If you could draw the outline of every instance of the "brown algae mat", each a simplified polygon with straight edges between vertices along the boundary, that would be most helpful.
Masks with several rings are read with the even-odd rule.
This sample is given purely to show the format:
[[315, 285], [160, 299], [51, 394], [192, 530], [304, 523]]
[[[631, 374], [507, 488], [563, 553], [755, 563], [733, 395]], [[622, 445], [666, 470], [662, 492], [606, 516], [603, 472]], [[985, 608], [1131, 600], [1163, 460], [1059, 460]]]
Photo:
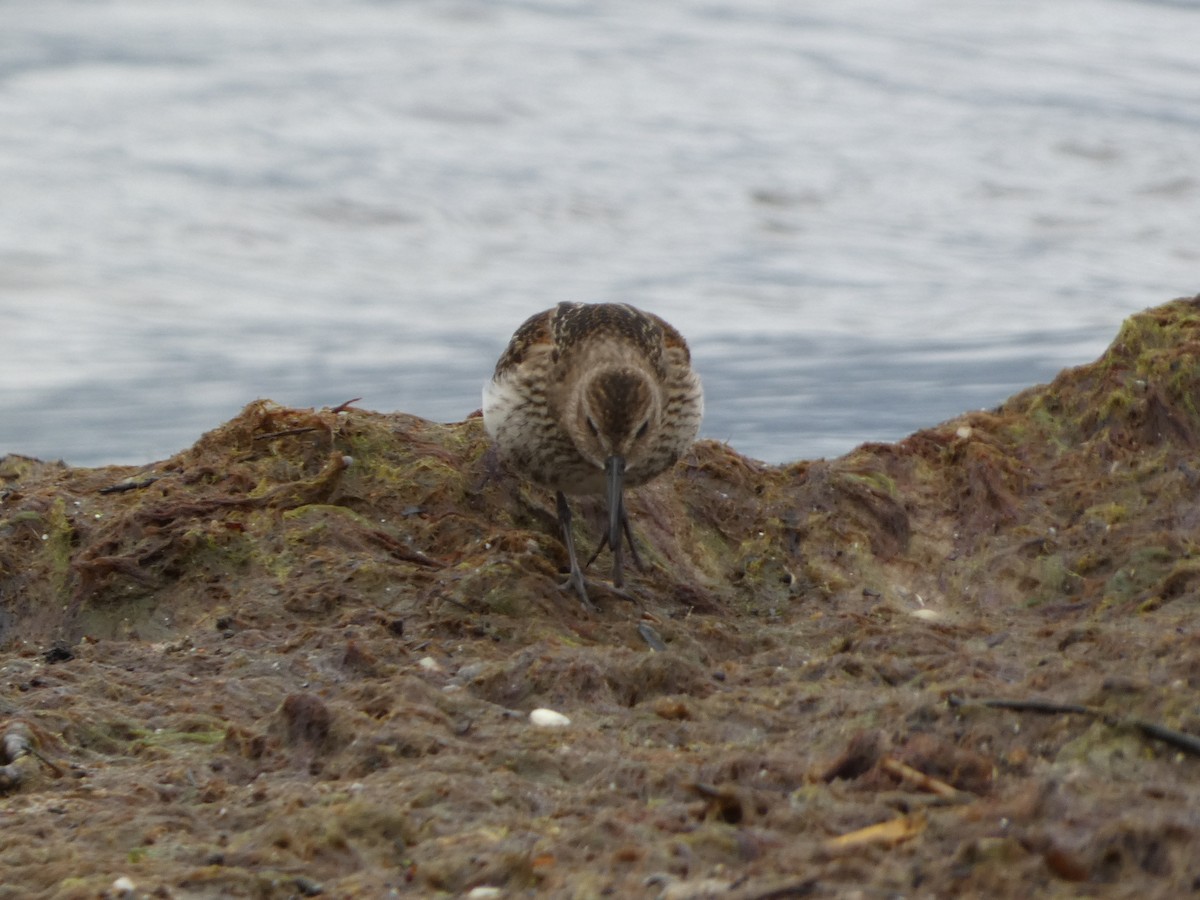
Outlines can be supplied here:
[[[1200, 890], [1200, 629], [1196, 622], [1200, 584], [1200, 298], [1176, 301], [1129, 318], [1104, 356], [987, 411], [971, 412], [893, 444], [867, 444], [840, 458], [768, 467], [716, 442], [702, 441], [667, 475], [628, 498], [645, 571], [628, 573], [632, 601], [604, 588], [608, 554], [590, 568], [597, 613], [558, 587], [566, 563], [550, 494], [523, 483], [497, 464], [478, 417], [450, 425], [347, 407], [314, 412], [258, 401], [178, 455], [149, 467], [80, 469], [10, 455], [0, 466], [0, 898], [401, 896], [730, 898], [914, 896], [1177, 897]], [[594, 547], [602, 507], [578, 502], [576, 541]], [[543, 707], [570, 718], [564, 727], [538, 727], [528, 714]]]

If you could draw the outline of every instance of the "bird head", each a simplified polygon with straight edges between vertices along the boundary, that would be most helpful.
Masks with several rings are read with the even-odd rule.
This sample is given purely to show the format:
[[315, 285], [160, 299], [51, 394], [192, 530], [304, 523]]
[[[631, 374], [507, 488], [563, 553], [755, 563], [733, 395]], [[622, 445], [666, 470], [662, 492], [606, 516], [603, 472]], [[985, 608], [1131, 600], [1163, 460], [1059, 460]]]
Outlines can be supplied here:
[[661, 397], [655, 381], [646, 373], [634, 368], [613, 368], [597, 371], [582, 383], [575, 415], [573, 434], [577, 447], [584, 456], [600, 468], [607, 468], [610, 458], [619, 457], [625, 468], [636, 469], [660, 427]]
[[646, 373], [633, 367], [600, 369], [582, 382], [572, 429], [574, 440], [581, 454], [605, 472], [605, 489], [609, 514], [609, 544], [616, 551], [620, 544], [620, 529], [623, 516], [623, 489], [626, 470], [636, 470], [649, 452], [661, 426], [662, 400], [657, 383]]

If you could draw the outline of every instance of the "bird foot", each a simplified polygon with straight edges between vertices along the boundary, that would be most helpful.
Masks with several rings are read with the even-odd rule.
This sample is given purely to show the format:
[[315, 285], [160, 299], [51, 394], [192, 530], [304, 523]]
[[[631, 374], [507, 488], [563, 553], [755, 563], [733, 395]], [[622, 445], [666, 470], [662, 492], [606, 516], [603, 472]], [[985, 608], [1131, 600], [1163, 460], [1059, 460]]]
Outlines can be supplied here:
[[586, 610], [597, 613], [598, 609], [590, 600], [587, 591], [586, 584], [581, 571], [576, 568], [572, 570], [567, 579], [559, 585], [560, 589], [566, 591], [574, 591], [579, 597], [582, 605]]
[[[599, 608], [591, 601], [586, 582], [581, 572], [569, 574], [566, 580], [559, 585], [560, 590], [573, 592], [577, 594], [584, 608], [592, 612], [598, 612]], [[636, 596], [621, 587], [604, 582], [592, 582], [591, 586], [593, 591], [610, 594], [620, 599], [640, 606], [640, 602]]]
[[[556, 495], [557, 511], [564, 543], [568, 552], [569, 576], [559, 587], [563, 590], [574, 591], [579, 597], [584, 608], [590, 611], [598, 611], [589, 596], [583, 569], [588, 567], [609, 542], [607, 532], [603, 537], [600, 545], [584, 567], [580, 567], [574, 544], [571, 525], [571, 512], [564, 494], [560, 490]], [[594, 586], [619, 598], [639, 605], [638, 599], [623, 588], [621, 557], [619, 549], [614, 554], [614, 563], [612, 584], [597, 582]], [[626, 541], [628, 542], [634, 564], [639, 571], [645, 570], [633, 542], [627, 517], [622, 503], [620, 509], [621, 523]]]

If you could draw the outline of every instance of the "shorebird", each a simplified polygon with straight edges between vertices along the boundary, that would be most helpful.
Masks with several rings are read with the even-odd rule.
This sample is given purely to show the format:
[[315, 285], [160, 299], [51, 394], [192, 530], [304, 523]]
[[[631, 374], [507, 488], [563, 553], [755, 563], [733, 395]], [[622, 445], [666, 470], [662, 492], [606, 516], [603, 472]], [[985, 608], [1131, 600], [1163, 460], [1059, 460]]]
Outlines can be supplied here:
[[663, 319], [625, 304], [563, 303], [530, 317], [517, 329], [483, 391], [483, 422], [502, 459], [521, 475], [556, 492], [557, 514], [569, 560], [570, 574], [562, 588], [574, 588], [585, 606], [592, 609], [572, 537], [571, 513], [566, 495], [605, 494], [608, 510], [607, 528], [589, 565], [606, 545], [612, 550], [612, 583], [622, 588], [622, 532], [638, 568], [642, 567], [633, 543], [623, 500], [624, 488], [642, 485], [672, 466], [694, 441], [703, 413], [703, 392], [684, 338]]

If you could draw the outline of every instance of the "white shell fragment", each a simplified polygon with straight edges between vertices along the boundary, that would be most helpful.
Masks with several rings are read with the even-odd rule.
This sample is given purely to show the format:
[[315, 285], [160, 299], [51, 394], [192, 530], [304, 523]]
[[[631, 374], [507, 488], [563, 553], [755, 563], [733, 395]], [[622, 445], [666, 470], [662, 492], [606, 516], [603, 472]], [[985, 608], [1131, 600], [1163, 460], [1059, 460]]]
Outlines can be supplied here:
[[931, 622], [940, 621], [944, 615], [933, 609], [924, 607], [910, 611], [910, 615], [921, 620]]
[[532, 724], [539, 727], [553, 728], [558, 727], [567, 727], [570, 723], [570, 719], [566, 716], [556, 711], [545, 708], [538, 708], [530, 712], [529, 717]]

